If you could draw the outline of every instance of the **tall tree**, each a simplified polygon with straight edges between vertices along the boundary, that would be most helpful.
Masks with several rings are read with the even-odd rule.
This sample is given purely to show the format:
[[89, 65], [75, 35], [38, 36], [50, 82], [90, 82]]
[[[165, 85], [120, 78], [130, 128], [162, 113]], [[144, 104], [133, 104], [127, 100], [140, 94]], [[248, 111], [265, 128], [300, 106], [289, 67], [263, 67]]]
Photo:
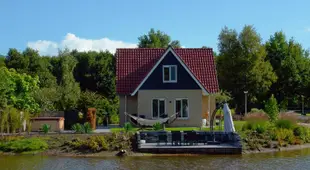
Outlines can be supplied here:
[[302, 46], [291, 39], [288, 42], [284, 33], [282, 32], [277, 32], [266, 42], [267, 58], [271, 64], [277, 75], [278, 79], [272, 86], [270, 90], [270, 94], [275, 94], [276, 99], [280, 102], [281, 109], [286, 109], [288, 103], [297, 105], [299, 100], [302, 95], [307, 95], [306, 90], [310, 81], [309, 75], [310, 71], [309, 66], [309, 58], [307, 58], [307, 51], [303, 50]]
[[219, 36], [219, 54], [216, 60], [220, 87], [225, 90], [232, 94], [236, 108], [237, 113], [238, 112], [242, 111], [244, 100], [244, 91], [248, 91], [248, 98], [251, 104], [261, 104], [258, 99], [260, 99], [267, 92], [269, 88], [276, 79], [276, 77], [269, 62], [270, 61], [265, 61], [266, 54], [264, 46], [261, 43], [261, 38], [252, 26], [247, 26], [247, 24], [239, 34], [235, 30], [229, 29], [226, 27], [222, 30]]
[[59, 54], [59, 62], [58, 66], [59, 66], [58, 70], [60, 71], [60, 77], [59, 81], [60, 85], [57, 91], [60, 93], [60, 99], [58, 105], [59, 109], [63, 110], [67, 110], [75, 108], [79, 99], [80, 95], [80, 89], [79, 85], [75, 80], [73, 75], [73, 71], [77, 63], [77, 62], [73, 56], [67, 51], [69, 50], [64, 50], [66, 51], [61, 51]]
[[148, 34], [143, 35], [138, 38], [139, 41], [138, 46], [140, 48], [167, 48], [169, 44], [170, 45], [175, 48], [181, 48], [181, 45], [179, 41], [177, 40], [172, 41], [170, 36], [159, 30], [156, 30], [156, 31], [152, 28], [148, 33]]
[[11, 48], [10, 48], [5, 61], [8, 68], [14, 68], [17, 72], [22, 73], [28, 72], [27, 71], [29, 64], [29, 58], [25, 58], [17, 49]]

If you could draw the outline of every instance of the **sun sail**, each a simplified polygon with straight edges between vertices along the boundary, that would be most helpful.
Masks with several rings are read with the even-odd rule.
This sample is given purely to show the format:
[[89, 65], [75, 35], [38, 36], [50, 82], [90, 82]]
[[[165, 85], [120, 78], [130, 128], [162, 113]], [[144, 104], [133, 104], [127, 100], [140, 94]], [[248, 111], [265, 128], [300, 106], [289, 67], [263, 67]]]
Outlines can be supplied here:
[[[136, 116], [134, 116], [125, 112], [125, 115], [130, 117], [136, 121], [137, 121], [137, 123], [141, 126], [152, 126], [156, 123], [164, 124], [167, 123], [165, 124], [172, 123], [177, 117], [178, 113], [176, 113], [166, 118], [150, 119], [141, 118]], [[173, 120], [171, 121], [169, 123], [169, 120]]]

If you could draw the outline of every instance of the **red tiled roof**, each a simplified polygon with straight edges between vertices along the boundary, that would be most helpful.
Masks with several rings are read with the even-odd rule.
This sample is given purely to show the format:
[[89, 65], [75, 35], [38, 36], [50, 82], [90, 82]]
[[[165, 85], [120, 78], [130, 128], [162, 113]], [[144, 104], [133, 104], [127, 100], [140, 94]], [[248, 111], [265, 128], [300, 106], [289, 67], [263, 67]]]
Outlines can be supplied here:
[[[120, 49], [117, 49], [116, 54], [117, 59], [116, 72], [116, 90], [118, 94], [131, 94], [139, 85], [147, 75], [153, 67], [166, 51], [168, 49], [158, 48], [124, 48]], [[219, 90], [217, 77], [216, 70], [213, 53], [212, 49], [208, 48], [179, 48], [177, 49], [173, 49], [174, 51], [180, 58], [196, 78], [209, 93], [214, 93]]]

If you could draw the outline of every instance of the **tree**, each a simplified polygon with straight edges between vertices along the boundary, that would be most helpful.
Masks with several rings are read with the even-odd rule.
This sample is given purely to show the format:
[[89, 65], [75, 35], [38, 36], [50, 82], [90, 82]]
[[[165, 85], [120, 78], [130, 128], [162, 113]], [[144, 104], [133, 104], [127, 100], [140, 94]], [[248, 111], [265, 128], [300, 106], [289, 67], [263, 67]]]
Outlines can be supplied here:
[[267, 102], [265, 104], [265, 108], [264, 110], [268, 116], [271, 122], [275, 122], [277, 120], [279, 112], [278, 108], [277, 101], [274, 97], [274, 95], [271, 95], [271, 96]]
[[79, 85], [75, 80], [73, 75], [73, 71], [77, 63], [77, 62], [74, 57], [70, 55], [70, 54], [66, 49], [65, 51], [61, 51], [59, 54], [59, 67], [58, 69], [60, 72], [59, 86], [58, 86], [57, 90], [60, 94], [60, 99], [58, 102], [58, 108], [62, 110], [67, 110], [75, 108], [79, 99], [80, 95], [80, 89]]
[[163, 32], [159, 30], [156, 30], [156, 31], [152, 28], [148, 33], [148, 34], [143, 35], [138, 38], [139, 41], [138, 46], [140, 48], [166, 48], [170, 45], [175, 48], [181, 48], [181, 45], [179, 41], [177, 40], [171, 41], [171, 37]]
[[5, 108], [10, 105], [14, 106], [13, 107], [22, 111], [26, 111], [32, 113], [38, 113], [39, 111], [39, 106], [34, 99], [32, 95], [33, 92], [39, 89], [38, 85], [39, 79], [38, 81], [38, 77], [34, 77], [34, 78], [30, 76], [25, 74], [21, 74], [17, 73], [14, 69], [9, 70], [5, 67], [1, 67], [0, 70], [0, 74], [2, 77], [0, 80], [0, 88], [1, 94], [0, 92], [1, 102], [1, 108]]
[[14, 68], [17, 72], [22, 73], [26, 73], [29, 65], [29, 59], [24, 57], [17, 49], [11, 48], [10, 48], [5, 61], [8, 68]]
[[244, 91], [249, 91], [248, 98], [251, 104], [260, 104], [259, 99], [264, 97], [264, 95], [268, 92], [269, 88], [276, 79], [276, 77], [269, 62], [270, 61], [265, 61], [266, 53], [264, 46], [261, 43], [261, 38], [252, 26], [247, 26], [247, 24], [239, 34], [234, 30], [225, 27], [221, 32], [219, 36], [219, 52], [218, 57], [216, 57], [217, 70], [219, 79], [219, 84], [222, 89], [232, 94], [232, 98], [236, 99], [232, 102], [235, 104], [237, 112], [240, 112], [244, 102]]
[[280, 102], [282, 109], [286, 109], [285, 107], [288, 100], [290, 104], [294, 103], [297, 104], [299, 99], [301, 95], [307, 95], [307, 90], [310, 80], [309, 76], [310, 74], [308, 53], [303, 49], [301, 45], [297, 43], [292, 39], [287, 41], [284, 32], [277, 32], [266, 42], [267, 58], [271, 64], [278, 78], [276, 82], [272, 85], [270, 90], [270, 94], [275, 94], [276, 99]]

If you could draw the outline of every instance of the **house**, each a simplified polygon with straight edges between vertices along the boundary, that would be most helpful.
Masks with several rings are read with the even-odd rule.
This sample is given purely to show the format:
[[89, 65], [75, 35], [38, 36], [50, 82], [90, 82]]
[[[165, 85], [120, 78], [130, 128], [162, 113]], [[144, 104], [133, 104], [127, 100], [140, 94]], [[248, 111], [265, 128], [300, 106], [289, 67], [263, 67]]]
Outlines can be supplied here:
[[161, 115], [166, 114], [170, 115], [179, 112], [179, 117], [169, 126], [183, 126], [194, 127], [201, 126], [203, 116], [212, 112], [215, 108], [215, 98], [214, 94], [219, 90], [215, 64], [212, 48], [181, 48], [173, 49], [170, 45], [167, 49], [159, 48], [127, 48], [117, 49], [116, 54], [116, 90], [120, 100], [119, 105], [120, 125], [124, 125], [128, 118], [123, 114], [125, 112], [149, 119], [158, 119]]

